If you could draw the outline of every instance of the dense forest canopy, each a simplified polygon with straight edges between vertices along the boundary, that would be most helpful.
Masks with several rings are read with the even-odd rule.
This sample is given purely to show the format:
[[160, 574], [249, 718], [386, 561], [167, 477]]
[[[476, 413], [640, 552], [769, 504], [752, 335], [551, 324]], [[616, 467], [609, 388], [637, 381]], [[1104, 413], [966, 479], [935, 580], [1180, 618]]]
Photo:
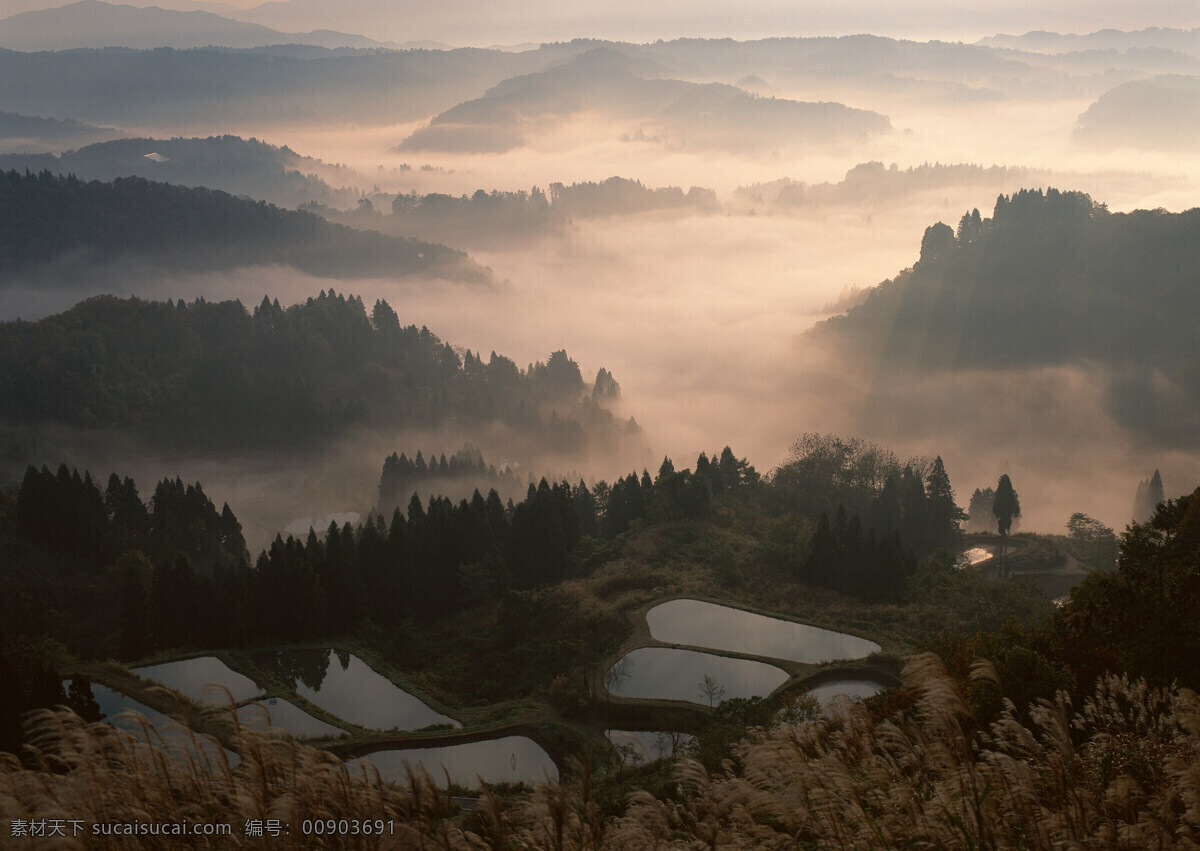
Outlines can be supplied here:
[[424, 327], [402, 326], [396, 312], [381, 300], [369, 312], [361, 299], [329, 292], [285, 308], [266, 297], [251, 313], [238, 301], [179, 303], [96, 297], [67, 312], [35, 323], [18, 321], [0, 324], [0, 408], [9, 424], [54, 422], [90, 428], [115, 428], [167, 447], [315, 449], [352, 426], [432, 426], [456, 420], [479, 424], [498, 422], [538, 439], [547, 449], [584, 450], [590, 436], [615, 439], [637, 425], [615, 419], [606, 407], [609, 397], [584, 382], [577, 364], [562, 350], [524, 369], [494, 351], [487, 359], [468, 350], [461, 354]]
[[[0, 171], [71, 174], [84, 181], [109, 181], [125, 177], [140, 177], [157, 182], [188, 186], [201, 186], [292, 208], [309, 201], [342, 205], [354, 204], [360, 192], [342, 186], [353, 178], [350, 172], [298, 154], [285, 146], [277, 146], [251, 138], [224, 135], [201, 138], [124, 138], [92, 144], [56, 155], [48, 153], [16, 153], [0, 155]], [[0, 137], [5, 125], [0, 120]], [[336, 181], [332, 187], [326, 180]]]
[[489, 274], [458, 251], [439, 245], [347, 228], [302, 211], [290, 211], [204, 188], [185, 188], [133, 177], [119, 178], [107, 183], [54, 175], [45, 170], [37, 174], [11, 171], [0, 174], [0, 269], [13, 270], [44, 264], [80, 252], [105, 260], [141, 255], [168, 269], [196, 271], [275, 263], [291, 266], [314, 275], [397, 277], [415, 274], [437, 275], [481, 283], [489, 281]]
[[814, 338], [834, 342], [848, 358], [876, 361], [903, 369], [1017, 369], [1042, 366], [1095, 365], [1108, 375], [1110, 411], [1133, 429], [1167, 441], [1193, 442], [1200, 411], [1200, 338], [1196, 336], [1194, 317], [1200, 310], [1200, 208], [1176, 214], [1157, 209], [1114, 214], [1083, 193], [1029, 190], [998, 198], [991, 218], [982, 218], [977, 210], [964, 214], [956, 229], [940, 222], [927, 228], [916, 266], [873, 289], [863, 304], [814, 328]]

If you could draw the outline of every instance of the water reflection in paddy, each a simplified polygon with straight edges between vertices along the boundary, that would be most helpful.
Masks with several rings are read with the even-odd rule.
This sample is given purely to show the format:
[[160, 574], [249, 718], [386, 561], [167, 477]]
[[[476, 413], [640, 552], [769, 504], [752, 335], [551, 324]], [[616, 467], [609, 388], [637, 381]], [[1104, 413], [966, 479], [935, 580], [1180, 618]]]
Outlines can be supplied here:
[[720, 656], [696, 651], [672, 648], [646, 647], [631, 651], [618, 662], [606, 677], [613, 695], [634, 698], [652, 698], [682, 700], [708, 704], [708, 698], [700, 694], [700, 683], [707, 674], [724, 692], [716, 701], [738, 697], [767, 696], [788, 678], [788, 674], [780, 668], [761, 662]]
[[828, 706], [840, 696], [844, 696], [851, 699], [861, 699], [872, 696], [883, 690], [884, 686], [878, 682], [864, 679], [848, 679], [826, 682], [808, 689], [809, 694], [813, 695], [822, 706]]
[[265, 730], [270, 726], [287, 732], [298, 738], [321, 738], [348, 735], [346, 731], [313, 716], [283, 698], [271, 698], [241, 707], [237, 711], [239, 722], [253, 729]]
[[988, 560], [995, 556], [995, 547], [989, 547], [977, 546], [964, 551], [961, 558], [965, 563], [973, 566]]
[[[131, 733], [143, 743], [150, 742], [156, 747], [160, 745], [159, 739], [152, 734], [148, 739], [141, 721], [130, 713], [138, 713], [154, 728], [171, 753], [197, 761], [196, 743], [203, 752], [203, 762], [214, 771], [218, 770], [222, 750], [231, 768], [241, 762], [238, 754], [222, 746], [212, 737], [201, 734], [193, 734], [183, 725], [168, 716], [125, 695], [98, 683], [91, 683], [92, 694], [100, 708], [102, 720], [121, 730]], [[64, 690], [68, 687], [70, 681], [64, 681]]]
[[434, 710], [375, 671], [359, 658], [346, 651], [318, 650], [278, 651], [254, 655], [254, 662], [268, 670], [311, 703], [337, 717], [366, 728], [380, 730], [415, 730], [438, 724], [461, 726], [457, 721]]
[[[236, 703], [261, 695], [263, 690], [250, 679], [232, 670], [216, 657], [206, 656], [196, 658], [137, 668], [133, 669], [133, 673], [166, 686], [198, 702], [213, 705], [228, 705], [230, 694]], [[229, 691], [229, 695], [212, 684], [222, 686]]]
[[698, 646], [807, 663], [818, 663], [841, 659], [861, 658], [880, 650], [879, 644], [858, 637], [807, 625], [768, 617], [724, 606], [688, 599], [677, 599], [659, 605], [650, 610], [646, 616], [652, 637], [661, 641]]
[[415, 767], [418, 763], [424, 766], [436, 783], [445, 784], [444, 766], [454, 784], [468, 788], [477, 788], [479, 776], [486, 783], [536, 783], [549, 778], [558, 779], [558, 770], [550, 756], [535, 742], [527, 737], [510, 736], [502, 738], [442, 747], [376, 751], [350, 763], [352, 767], [367, 762], [374, 764], [385, 781], [400, 784], [408, 784], [408, 776], [403, 765], [406, 761]]

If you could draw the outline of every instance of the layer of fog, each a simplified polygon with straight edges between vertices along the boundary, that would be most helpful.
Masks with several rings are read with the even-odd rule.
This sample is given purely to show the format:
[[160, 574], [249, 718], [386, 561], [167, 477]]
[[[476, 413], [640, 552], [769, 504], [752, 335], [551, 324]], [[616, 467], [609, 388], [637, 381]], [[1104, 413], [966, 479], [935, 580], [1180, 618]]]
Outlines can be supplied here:
[[364, 520], [373, 511], [390, 523], [394, 507], [406, 513], [408, 496], [400, 506], [379, 505], [379, 486], [384, 461], [392, 452], [435, 459], [442, 454], [449, 456], [469, 445], [481, 453], [484, 461], [501, 471], [511, 467], [513, 481], [425, 480], [416, 489], [424, 503], [434, 494], [456, 500], [470, 497], [473, 489], [496, 488], [503, 499], [523, 500], [529, 483], [545, 477], [552, 481], [613, 480], [612, 468], [623, 474], [652, 463], [652, 454], [636, 450], [618, 464], [607, 458], [594, 461], [550, 455], [532, 445], [528, 437], [500, 425], [469, 429], [453, 424], [437, 429], [396, 429], [384, 427], [355, 430], [315, 454], [291, 455], [226, 452], [180, 452], [157, 450], [124, 433], [43, 425], [0, 427], [0, 439], [9, 453], [0, 457], [0, 482], [19, 482], [28, 464], [56, 469], [59, 464], [90, 473], [103, 491], [110, 473], [133, 477], [142, 501], [149, 503], [159, 480], [178, 477], [188, 484], [199, 482], [218, 510], [227, 502], [240, 522], [252, 558], [289, 527], [302, 537], [316, 518], [322, 520], [315, 531], [323, 535], [332, 516], [356, 514]]
[[[394, 147], [423, 123], [416, 122], [373, 128], [352, 127], [276, 128], [241, 123], [221, 131], [256, 137], [332, 163], [345, 163], [362, 175], [361, 189], [395, 193], [473, 194], [476, 190], [528, 190], [533, 186], [603, 180], [614, 175], [640, 181], [648, 187], [697, 185], [715, 190], [721, 200], [728, 200], [737, 187], [787, 178], [808, 183], [837, 182], [857, 163], [877, 161], [905, 168], [933, 162], [1012, 166], [1066, 173], [1059, 187], [1092, 191], [1114, 210], [1145, 208], [1187, 209], [1196, 205], [1195, 179], [1200, 173], [1200, 151], [1171, 152], [1101, 148], [1077, 144], [1073, 136], [1077, 119], [1093, 101], [1088, 98], [1039, 101], [1021, 100], [937, 107], [901, 103], [865, 89], [846, 105], [879, 111], [890, 116], [895, 131], [831, 152], [792, 146], [758, 156], [706, 149], [673, 148], [651, 142], [627, 140], [637, 126], [607, 124], [590, 115], [578, 115], [540, 135], [528, 145], [502, 154], [399, 153]], [[828, 93], [790, 90], [784, 94], [799, 99], [818, 99]], [[974, 206], [992, 205], [995, 195], [975, 201]], [[1085, 186], [1079, 186], [1080, 175], [1090, 175]], [[1158, 178], [1138, 181], [1139, 174]]]
[[328, 288], [390, 301], [403, 322], [426, 326], [457, 347], [504, 354], [523, 366], [565, 347], [589, 379], [603, 365], [622, 383], [623, 409], [643, 426], [649, 452], [578, 459], [540, 459], [511, 432], [453, 429], [437, 434], [395, 430], [355, 436], [314, 459], [267, 459], [152, 455], [121, 444], [96, 454], [105, 444], [65, 440], [46, 451], [39, 464], [67, 460], [106, 474], [110, 469], [134, 475], [144, 491], [165, 474], [200, 480], [217, 502], [228, 500], [257, 546], [296, 518], [373, 507], [383, 458], [394, 451], [451, 453], [469, 441], [492, 463], [521, 463], [533, 475], [575, 473], [593, 481], [649, 466], [652, 472], [665, 454], [683, 467], [727, 444], [765, 473], [786, 459], [790, 444], [805, 431], [829, 432], [873, 440], [905, 456], [942, 454], [963, 506], [974, 488], [993, 485], [1001, 472], [1008, 472], [1022, 497], [1025, 529], [1060, 532], [1072, 511], [1084, 511], [1120, 529], [1127, 522], [1136, 483], [1160, 467], [1169, 489], [1185, 490], [1200, 482], [1200, 455], [1145, 446], [1115, 424], [1104, 409], [1104, 376], [1077, 369], [925, 375], [866, 374], [815, 349], [802, 334], [849, 285], [869, 286], [913, 263], [925, 225], [937, 216], [941, 199], [866, 219], [857, 208], [820, 216], [718, 216], [612, 218], [581, 223], [569, 236], [524, 249], [478, 255], [505, 283], [491, 290], [377, 280], [336, 282], [277, 268], [128, 282], [128, 290], [149, 298], [240, 298], [250, 306], [267, 293], [288, 305]]
[[[820, 431], [875, 440], [902, 455], [942, 455], [963, 507], [972, 492], [1008, 472], [1021, 496], [1025, 529], [1059, 532], [1073, 511], [1086, 512], [1119, 529], [1128, 521], [1137, 482], [1161, 468], [1169, 496], [1200, 484], [1200, 453], [1156, 448], [1127, 434], [1105, 411], [1105, 376], [1082, 366], [1049, 370], [910, 376], [858, 371], [814, 348], [802, 335], [850, 287], [870, 287], [915, 262], [925, 227], [940, 219], [952, 225], [971, 207], [989, 216], [996, 194], [1025, 186], [952, 185], [883, 203], [820, 208], [799, 214], [737, 208], [719, 215], [647, 215], [578, 221], [563, 236], [472, 254], [504, 283], [488, 291], [440, 283], [324, 280], [280, 269], [197, 276], [113, 276], [113, 292], [159, 298], [240, 298], [250, 306], [267, 293], [287, 305], [327, 288], [390, 301], [403, 322], [426, 326], [457, 347], [506, 355], [522, 366], [565, 347], [589, 379], [604, 365], [622, 385], [625, 413], [636, 417], [651, 448], [637, 457], [521, 460], [536, 473], [573, 470], [591, 479], [613, 477], [671, 456], [680, 467], [727, 444], [765, 473], [786, 459], [791, 443], [803, 432]], [[780, 95], [810, 100], [835, 99], [890, 115], [895, 132], [833, 153], [786, 149], [758, 157], [621, 140], [634, 128], [610, 126], [584, 114], [503, 155], [400, 154], [394, 148], [423, 122], [372, 128], [333, 126], [283, 128], [247, 122], [209, 129], [262, 139], [329, 162], [349, 164], [381, 192], [472, 193], [479, 188], [510, 190], [622, 176], [656, 186], [709, 186], [727, 203], [737, 187], [787, 178], [808, 183], [837, 182], [857, 163], [878, 161], [904, 168], [930, 162], [1017, 166], [1065, 175], [1058, 188], [1087, 190], [1114, 210], [1195, 207], [1200, 155], [1085, 148], [1074, 143], [1072, 130], [1095, 96], [967, 103], [925, 103], [864, 85], [820, 90], [807, 80], [766, 80]], [[257, 459], [142, 457], [123, 446], [109, 466], [136, 476], [144, 491], [165, 474], [201, 480], [218, 502], [228, 499], [256, 542], [298, 517], [371, 508], [383, 458], [392, 451], [451, 452], [470, 441], [496, 464], [512, 458], [509, 435], [454, 431], [444, 434], [385, 433], [334, 446], [320, 460], [288, 466]], [[34, 317], [68, 306], [77, 293], [18, 286], [0, 289], [0, 316]], [[88, 463], [88, 445], [81, 443], [68, 460]]]

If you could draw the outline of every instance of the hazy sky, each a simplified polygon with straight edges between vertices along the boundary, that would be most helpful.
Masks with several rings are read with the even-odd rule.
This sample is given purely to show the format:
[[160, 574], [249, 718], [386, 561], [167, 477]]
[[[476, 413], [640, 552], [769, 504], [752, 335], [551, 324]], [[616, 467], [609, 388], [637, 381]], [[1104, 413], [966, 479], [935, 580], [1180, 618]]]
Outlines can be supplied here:
[[[288, 31], [335, 29], [393, 41], [432, 39], [458, 44], [480, 45], [593, 37], [640, 41], [686, 36], [750, 38], [858, 33], [863, 32], [916, 38], [972, 41], [998, 32], [1021, 33], [1032, 30], [1089, 32], [1104, 28], [1193, 27], [1200, 25], [1200, 5], [1192, 0], [1148, 0], [1144, 2], [1093, 2], [1089, 0], [1061, 0], [1041, 3], [999, 2], [954, 3], [935, 0], [901, 4], [867, 0], [789, 0], [745, 0], [733, 4], [722, 0], [669, 0], [653, 4], [623, 0], [566, 4], [553, 0], [451, 0], [438, 4], [391, 0], [289, 0], [255, 5], [247, 0], [211, 4], [192, 0], [130, 0], [132, 5], [181, 9], [204, 9]], [[0, 12], [5, 15], [66, 5], [58, 0], [1, 0]]]

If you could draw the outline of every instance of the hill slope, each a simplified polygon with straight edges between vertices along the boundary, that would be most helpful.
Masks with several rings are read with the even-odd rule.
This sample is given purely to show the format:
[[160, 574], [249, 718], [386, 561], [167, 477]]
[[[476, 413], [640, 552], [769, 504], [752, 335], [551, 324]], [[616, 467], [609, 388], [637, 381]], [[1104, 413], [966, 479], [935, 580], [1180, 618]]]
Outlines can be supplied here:
[[0, 269], [25, 269], [73, 255], [99, 259], [115, 259], [138, 256], [171, 270], [199, 271], [278, 263], [317, 275], [398, 277], [426, 273], [481, 283], [491, 276], [461, 253], [448, 247], [335, 225], [309, 213], [286, 210], [202, 188], [186, 188], [134, 178], [120, 178], [110, 183], [84, 182], [75, 178], [10, 171], [0, 175]]
[[127, 138], [93, 144], [55, 156], [50, 154], [20, 154], [0, 155], [0, 171], [48, 171], [61, 174], [72, 174], [81, 179], [107, 181], [123, 177], [142, 177], [149, 180], [186, 186], [202, 186], [290, 207], [313, 201], [338, 206], [350, 206], [360, 195], [352, 189], [334, 189], [322, 177], [352, 181], [354, 175], [345, 169], [327, 165], [313, 158], [300, 156], [288, 148], [227, 135], [219, 137], [184, 139]]
[[152, 6], [141, 7], [90, 0], [81, 0], [58, 8], [20, 13], [0, 20], [0, 47], [23, 51], [51, 51], [86, 48], [123, 47], [139, 49], [162, 47], [186, 49], [213, 45], [240, 48], [282, 44], [303, 44], [330, 48], [341, 47], [369, 48], [390, 46], [365, 37], [329, 31], [302, 33], [285, 33], [261, 25], [232, 20], [206, 11], [181, 12]]
[[898, 369], [941, 370], [974, 369], [1016, 370], [1039, 367], [1073, 365], [1098, 369], [1109, 377], [1109, 410], [1128, 427], [1164, 440], [1195, 443], [1194, 425], [1200, 421], [1200, 343], [1194, 319], [1200, 311], [1200, 208], [1176, 214], [1158, 210], [1115, 215], [1083, 193], [1023, 191], [998, 199], [991, 219], [965, 215], [957, 231], [940, 222], [927, 229], [917, 265], [875, 288], [861, 305], [816, 327], [812, 337], [836, 344], [845, 357]]

